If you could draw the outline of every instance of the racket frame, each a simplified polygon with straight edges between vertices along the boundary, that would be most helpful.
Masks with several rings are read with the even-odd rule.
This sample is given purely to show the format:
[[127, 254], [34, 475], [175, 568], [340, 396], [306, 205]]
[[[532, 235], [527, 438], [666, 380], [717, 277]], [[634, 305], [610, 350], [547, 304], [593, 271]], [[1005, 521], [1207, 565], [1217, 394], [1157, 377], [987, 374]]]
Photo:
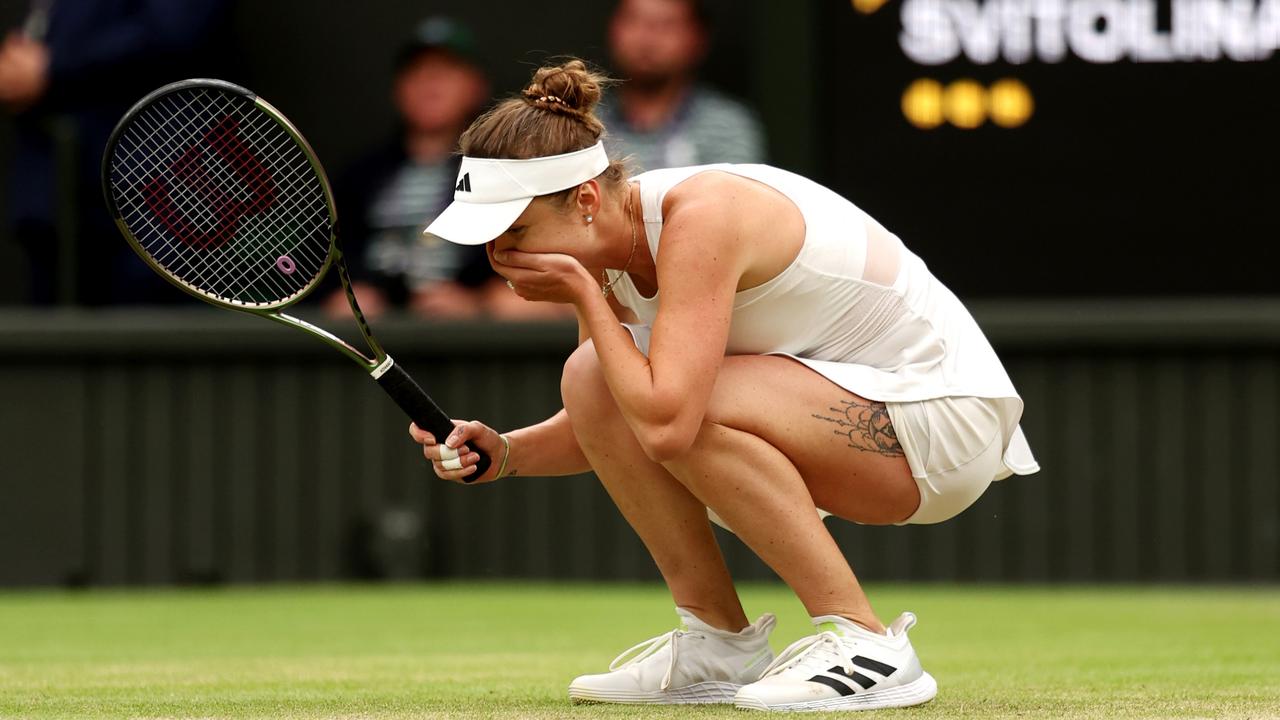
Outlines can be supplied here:
[[[340, 243], [336, 205], [328, 176], [311, 145], [292, 122], [273, 106], [250, 90], [222, 80], [199, 78], [171, 83], [150, 93], [136, 103], [126, 112], [109, 137], [103, 157], [102, 178], [105, 198], [115, 224], [135, 252], [156, 272], [183, 291], [209, 303], [262, 317], [312, 333], [378, 378], [378, 371], [390, 357], [374, 336], [360, 308], [352, 287]], [[144, 247], [127, 225], [111, 191], [112, 159], [121, 136], [135, 116], [164, 96], [177, 92], [205, 88], [240, 95], [283, 129], [299, 147], [320, 181], [330, 222], [329, 248], [324, 263], [307, 285], [288, 297], [275, 302], [255, 303], [219, 297], [187, 282], [161, 265]], [[360, 332], [371, 353], [367, 354], [331, 332], [299, 318], [280, 312], [310, 295], [334, 265]]]
[[[296, 127], [276, 108], [246, 88], [218, 79], [198, 78], [171, 83], [150, 93], [129, 109], [115, 127], [105, 148], [102, 165], [102, 180], [105, 200], [117, 227], [137, 254], [154, 270], [183, 291], [211, 304], [266, 318], [310, 333], [333, 347], [365, 370], [418, 426], [437, 435], [439, 440], [453, 428], [452, 421], [401, 367], [397, 365], [374, 336], [358, 304], [342, 252], [336, 206], [327, 174], [310, 144]], [[130, 230], [115, 199], [112, 188], [112, 159], [121, 136], [136, 115], [167, 94], [199, 88], [228, 92], [243, 97], [283, 129], [301, 150], [320, 182], [329, 218], [329, 251], [323, 263], [309, 283], [291, 295], [278, 301], [258, 303], [227, 299], [201, 289], [179, 277], [157, 262]], [[315, 290], [330, 268], [335, 266], [359, 330], [372, 354], [367, 354], [329, 331], [279, 311], [302, 300]], [[461, 480], [469, 483], [484, 474], [492, 464], [488, 454], [473, 447], [480, 458], [473, 473]]]

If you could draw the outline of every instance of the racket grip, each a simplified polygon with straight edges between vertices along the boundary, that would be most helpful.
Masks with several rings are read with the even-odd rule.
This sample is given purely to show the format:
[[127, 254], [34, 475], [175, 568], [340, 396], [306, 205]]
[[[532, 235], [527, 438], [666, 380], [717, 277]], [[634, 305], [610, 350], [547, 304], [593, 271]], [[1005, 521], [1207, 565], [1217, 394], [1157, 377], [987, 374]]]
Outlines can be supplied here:
[[[383, 389], [420, 429], [430, 432], [441, 442], [452, 433], [455, 426], [453, 422], [403, 369], [388, 358], [388, 367], [379, 374], [375, 372], [374, 378]], [[479, 460], [476, 465], [476, 471], [461, 480], [468, 483], [482, 476], [490, 468], [491, 458], [484, 452], [475, 447], [471, 449], [479, 455]]]

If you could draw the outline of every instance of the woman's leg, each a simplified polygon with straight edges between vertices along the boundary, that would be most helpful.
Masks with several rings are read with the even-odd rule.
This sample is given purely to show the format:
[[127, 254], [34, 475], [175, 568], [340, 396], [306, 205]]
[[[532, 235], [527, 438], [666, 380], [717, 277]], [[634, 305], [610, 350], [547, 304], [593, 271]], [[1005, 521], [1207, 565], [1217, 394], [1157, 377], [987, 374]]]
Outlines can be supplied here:
[[707, 506], [713, 509], [743, 541], [793, 589], [811, 616], [842, 615], [880, 633], [884, 629], [871, 607], [850, 566], [818, 516], [815, 505], [798, 471], [785, 455], [758, 436], [724, 425], [705, 422], [690, 453], [680, 460], [666, 463], [666, 467]]
[[[733, 356], [725, 359], [703, 423], [728, 427], [755, 436], [780, 452], [800, 475], [815, 505], [839, 517], [865, 524], [880, 525], [900, 522], [913, 515], [920, 503], [920, 493], [883, 403], [860, 398], [795, 360], [780, 356]], [[715, 448], [705, 448], [703, 453], [693, 452], [684, 461], [697, 464], [716, 454]]]
[[710, 526], [704, 505], [665, 469], [648, 458], [615, 405], [590, 343], [585, 343], [566, 363], [562, 383], [562, 396], [579, 444], [616, 505], [647, 547], [670, 590], [676, 605], [687, 609], [712, 626], [737, 633], [749, 624]]
[[[839, 614], [877, 631], [883, 630], [845, 559], [817, 516], [816, 505], [847, 519], [868, 523], [892, 523], [909, 517], [919, 503], [919, 494], [882, 405], [855, 396], [791, 359], [768, 356], [744, 356], [725, 359], [704, 423], [689, 454], [665, 467], [697, 500], [715, 510], [753, 550], [789, 584], [812, 615]], [[603, 377], [590, 344], [575, 353], [575, 375]], [[595, 398], [599, 416], [619, 413], [606, 391]], [[650, 507], [657, 525], [648, 532], [661, 537], [672, 523]], [[623, 421], [614, 432], [639, 446]], [[639, 483], [641, 478], [624, 476], [611, 481], [618, 486]], [[631, 467], [652, 466], [641, 451]], [[682, 508], [682, 521], [693, 508]]]

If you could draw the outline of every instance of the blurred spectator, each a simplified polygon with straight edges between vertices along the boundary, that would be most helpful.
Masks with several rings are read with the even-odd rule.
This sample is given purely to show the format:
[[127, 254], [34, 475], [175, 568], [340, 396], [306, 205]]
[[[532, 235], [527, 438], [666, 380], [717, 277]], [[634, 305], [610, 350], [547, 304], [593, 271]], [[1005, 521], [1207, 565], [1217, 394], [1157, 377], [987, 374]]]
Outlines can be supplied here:
[[[530, 303], [515, 295], [490, 267], [483, 247], [462, 246], [423, 236], [421, 231], [452, 201], [460, 157], [455, 153], [458, 139], [489, 98], [489, 84], [471, 30], [452, 18], [432, 17], [422, 22], [396, 57], [393, 97], [400, 121], [392, 139], [352, 165], [336, 186], [343, 243], [362, 311], [373, 316], [390, 307], [406, 307], [414, 313], [433, 318], [465, 318], [487, 313], [502, 317], [521, 318], [564, 314], [545, 303]], [[348, 313], [345, 294], [340, 289], [330, 292], [323, 302], [327, 313], [341, 315]]]
[[74, 302], [93, 305], [117, 302], [164, 302], [183, 298], [135, 257], [112, 224], [101, 200], [100, 162], [110, 131], [129, 106], [159, 85], [193, 76], [216, 76], [235, 53], [229, 49], [229, 3], [224, 0], [185, 0], [179, 4], [146, 0], [33, 0], [21, 31], [11, 31], [0, 46], [0, 102], [16, 116], [14, 158], [10, 170], [9, 215], [14, 236], [29, 259], [30, 297], [35, 303]]
[[753, 163], [765, 161], [764, 133], [755, 114], [742, 104], [697, 81], [696, 71], [707, 53], [710, 37], [709, 16], [702, 0], [620, 0], [609, 24], [609, 42], [615, 70], [623, 81], [602, 109], [601, 118], [607, 127], [614, 151], [633, 155], [643, 170], [720, 162]]

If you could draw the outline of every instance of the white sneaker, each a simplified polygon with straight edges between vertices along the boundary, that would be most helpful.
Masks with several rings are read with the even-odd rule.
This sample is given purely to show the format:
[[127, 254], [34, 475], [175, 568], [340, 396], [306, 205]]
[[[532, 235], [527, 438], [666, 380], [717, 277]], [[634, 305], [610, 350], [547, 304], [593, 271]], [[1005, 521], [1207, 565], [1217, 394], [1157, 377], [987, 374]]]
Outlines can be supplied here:
[[937, 694], [936, 682], [923, 669], [906, 633], [917, 621], [909, 611], [893, 622], [886, 635], [878, 635], [840, 616], [823, 616], [812, 619], [819, 633], [794, 642], [766, 669], [760, 680], [743, 687], [735, 697], [736, 708], [782, 711], [857, 710], [912, 706], [929, 701]]
[[569, 697], [575, 703], [591, 702], [648, 704], [730, 703], [741, 686], [757, 679], [773, 657], [767, 638], [776, 622], [774, 615], [766, 614], [740, 632], [733, 633], [711, 627], [683, 608], [677, 608], [682, 627], [641, 643], [622, 653], [612, 662], [608, 673], [579, 676], [569, 685]]

